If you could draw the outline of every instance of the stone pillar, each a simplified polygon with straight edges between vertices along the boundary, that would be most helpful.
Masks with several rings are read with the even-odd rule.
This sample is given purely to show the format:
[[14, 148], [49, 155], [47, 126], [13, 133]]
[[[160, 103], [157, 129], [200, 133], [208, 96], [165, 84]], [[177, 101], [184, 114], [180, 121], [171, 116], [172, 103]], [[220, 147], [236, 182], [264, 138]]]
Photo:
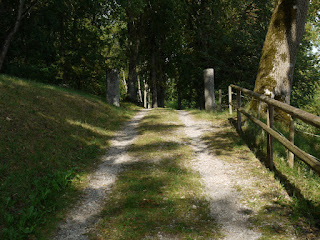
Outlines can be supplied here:
[[107, 70], [106, 85], [106, 98], [108, 103], [115, 106], [119, 107], [120, 106], [119, 95], [119, 74], [117, 70], [109, 69]]
[[214, 110], [216, 107], [215, 99], [214, 86], [214, 70], [213, 68], [209, 68], [204, 70], [204, 86], [205, 104], [205, 110]]

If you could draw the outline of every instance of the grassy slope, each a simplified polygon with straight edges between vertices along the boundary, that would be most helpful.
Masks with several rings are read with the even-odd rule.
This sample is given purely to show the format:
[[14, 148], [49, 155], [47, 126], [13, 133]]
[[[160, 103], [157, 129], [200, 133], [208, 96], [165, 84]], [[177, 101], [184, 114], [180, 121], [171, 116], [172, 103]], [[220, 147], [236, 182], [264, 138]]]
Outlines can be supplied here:
[[77, 192], [86, 173], [91, 170], [100, 157], [105, 151], [111, 137], [124, 121], [128, 120], [134, 113], [134, 107], [127, 104], [125, 108], [111, 107], [98, 98], [80, 93], [72, 92], [59, 88], [10, 77], [0, 74], [0, 239], [39, 238], [45, 222], [47, 230], [48, 221], [60, 211], [73, 193]]

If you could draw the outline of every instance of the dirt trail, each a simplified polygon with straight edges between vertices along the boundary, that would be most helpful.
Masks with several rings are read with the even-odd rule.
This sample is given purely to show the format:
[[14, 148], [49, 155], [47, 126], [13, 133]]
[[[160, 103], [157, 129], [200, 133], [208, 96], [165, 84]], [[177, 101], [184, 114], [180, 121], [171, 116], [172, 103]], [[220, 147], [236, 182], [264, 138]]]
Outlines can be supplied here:
[[190, 139], [191, 145], [195, 152], [195, 158], [193, 162], [193, 168], [200, 173], [205, 189], [204, 193], [208, 196], [208, 200], [210, 203], [210, 209], [213, 216], [222, 226], [225, 235], [225, 239], [230, 240], [250, 240], [257, 239], [262, 235], [259, 233], [250, 229], [249, 228], [247, 211], [251, 211], [241, 206], [239, 199], [239, 193], [234, 188], [235, 184], [237, 181], [232, 173], [234, 170], [226, 163], [220, 160], [209, 152], [208, 147], [200, 137], [207, 131], [212, 131], [212, 123], [205, 121], [194, 120], [186, 111], [179, 111], [180, 119], [185, 125], [185, 133]]
[[91, 177], [88, 185], [84, 192], [82, 200], [78, 203], [76, 207], [69, 212], [65, 221], [60, 224], [58, 231], [53, 239], [58, 240], [66, 240], [70, 239], [75, 240], [84, 240], [89, 238], [86, 235], [98, 220], [96, 216], [100, 213], [104, 205], [104, 201], [108, 194], [108, 192], [115, 181], [117, 175], [122, 168], [122, 165], [130, 161], [130, 157], [127, 151], [128, 147], [134, 142], [137, 136], [136, 129], [140, 121], [146, 114], [148, 110], [142, 110], [132, 118], [132, 120], [127, 123], [121, 131], [117, 133], [111, 143], [111, 146], [103, 158], [101, 163]]
[[[190, 140], [190, 143], [195, 152], [195, 158], [192, 164], [193, 169], [199, 172], [202, 178], [204, 187], [204, 194], [209, 198], [211, 215], [222, 225], [223, 231], [226, 240], [239, 240], [243, 239], [248, 240], [258, 239], [262, 234], [249, 229], [247, 209], [242, 207], [239, 201], [239, 193], [233, 188], [236, 181], [230, 173], [234, 170], [209, 152], [208, 147], [200, 137], [207, 131], [212, 131], [212, 123], [204, 121], [194, 120], [186, 111], [179, 111], [179, 116], [185, 127], [185, 133]], [[65, 221], [60, 224], [58, 231], [53, 239], [58, 240], [62, 240], [72, 239], [83, 240], [88, 239], [86, 234], [94, 227], [98, 220], [97, 216], [101, 211], [104, 205], [104, 201], [107, 197], [112, 185], [115, 183], [117, 175], [123, 168], [125, 164], [133, 161], [127, 152], [130, 145], [132, 145], [138, 135], [136, 129], [141, 119], [147, 114], [148, 110], [142, 110], [116, 135], [111, 143], [111, 147], [103, 158], [101, 163], [92, 176], [81, 201], [69, 212]]]

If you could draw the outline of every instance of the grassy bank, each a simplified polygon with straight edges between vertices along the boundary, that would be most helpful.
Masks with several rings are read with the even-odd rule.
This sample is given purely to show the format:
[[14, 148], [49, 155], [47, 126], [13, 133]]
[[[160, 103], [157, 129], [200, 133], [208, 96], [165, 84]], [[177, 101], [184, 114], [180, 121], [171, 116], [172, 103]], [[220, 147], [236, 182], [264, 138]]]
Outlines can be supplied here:
[[82, 93], [2, 75], [0, 75], [0, 239], [12, 239], [41, 238], [42, 233], [49, 231], [50, 227], [62, 214], [61, 210], [72, 201], [81, 187], [87, 173], [91, 171], [107, 147], [112, 136], [119, 127], [134, 114], [134, 107], [127, 104], [120, 108], [112, 107], [105, 103], [102, 99]]
[[[279, 180], [288, 193], [292, 198], [293, 202], [290, 206], [291, 210], [291, 221], [298, 226], [297, 231], [311, 234], [315, 231], [320, 238], [320, 178], [309, 166], [295, 156], [295, 163], [294, 168], [290, 168], [287, 162], [287, 151], [284, 146], [277, 141], [274, 141], [274, 163], [275, 167], [274, 174], [275, 178]], [[262, 132], [259, 128], [249, 121], [248, 120], [243, 129], [243, 137], [245, 141], [251, 149], [259, 158], [264, 164], [266, 157], [266, 134], [262, 134]], [[297, 132], [295, 138], [295, 145], [312, 155], [319, 157], [319, 152], [320, 142], [309, 135], [303, 135]], [[281, 124], [283, 123], [276, 123], [275, 126], [277, 131], [288, 138], [288, 129]], [[300, 223], [305, 223], [307, 227], [299, 227]]]
[[135, 160], [120, 174], [101, 215], [103, 219], [100, 223], [96, 232], [92, 232], [91, 239], [209, 239], [219, 239], [221, 234], [215, 220], [210, 217], [208, 203], [203, 196], [199, 179], [199, 175], [186, 168], [193, 156], [193, 151], [186, 143], [186, 138], [181, 130], [182, 126], [178, 119], [177, 113], [171, 110], [158, 109], [152, 111], [142, 121], [139, 128], [139, 137], [130, 150], [130, 154]]
[[[259, 228], [263, 235], [262, 239], [291, 239], [294, 234], [300, 239], [319, 239], [320, 235], [319, 215], [320, 197], [320, 178], [314, 173], [310, 173], [309, 167], [297, 160], [295, 168], [291, 169], [285, 161], [286, 151], [276, 140], [274, 148], [275, 152], [274, 156], [275, 168], [273, 172], [267, 169], [264, 164], [266, 157], [266, 135], [262, 133], [261, 129], [248, 121], [243, 128], [243, 133], [240, 137], [232, 124], [235, 120], [227, 112], [217, 113], [212, 113], [194, 110], [192, 112], [195, 117], [212, 121], [217, 126], [215, 131], [205, 136], [204, 137], [212, 149], [213, 154], [226, 161], [239, 170], [239, 178], [246, 180], [252, 186], [242, 185], [237, 186], [237, 190], [243, 194], [242, 203], [255, 210], [250, 219], [253, 224]], [[309, 142], [309, 146], [314, 146], [312, 150], [316, 149], [316, 142], [299, 135], [296, 144], [302, 146]], [[281, 126], [276, 126], [280, 130]]]

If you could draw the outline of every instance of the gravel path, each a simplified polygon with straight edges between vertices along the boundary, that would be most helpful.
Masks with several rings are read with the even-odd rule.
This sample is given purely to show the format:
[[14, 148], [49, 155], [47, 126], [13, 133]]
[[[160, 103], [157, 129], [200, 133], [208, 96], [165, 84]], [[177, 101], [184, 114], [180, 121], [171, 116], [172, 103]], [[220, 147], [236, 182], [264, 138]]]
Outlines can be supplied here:
[[212, 131], [212, 123], [205, 121], [195, 121], [186, 111], [179, 111], [180, 120], [184, 123], [186, 135], [190, 138], [191, 145], [195, 152], [195, 158], [192, 164], [193, 168], [200, 173], [205, 189], [205, 193], [208, 197], [210, 204], [210, 209], [213, 216], [222, 226], [225, 237], [228, 240], [252, 240], [257, 239], [262, 235], [259, 233], [250, 229], [249, 230], [248, 213], [249, 209], [242, 207], [239, 201], [239, 193], [234, 188], [237, 181], [233, 173], [235, 171], [228, 164], [220, 160], [209, 151], [207, 146], [201, 137], [205, 132]]
[[75, 240], [84, 240], [89, 238], [86, 235], [95, 224], [97, 221], [97, 216], [101, 211], [104, 205], [103, 203], [112, 185], [115, 181], [117, 175], [122, 168], [123, 164], [130, 162], [130, 157], [127, 153], [127, 149], [135, 140], [137, 136], [136, 128], [139, 122], [146, 114], [148, 110], [142, 110], [131, 119], [121, 131], [117, 133], [111, 143], [111, 146], [103, 158], [101, 163], [91, 177], [88, 185], [84, 191], [84, 194], [82, 200], [78, 202], [77, 206], [69, 212], [65, 221], [60, 224], [58, 231], [53, 239], [58, 240], [66, 240], [70, 239]]
[[[192, 164], [193, 169], [199, 172], [203, 180], [206, 194], [210, 203], [210, 209], [213, 217], [222, 225], [226, 240], [251, 240], [260, 238], [261, 234], [250, 229], [249, 230], [248, 215], [246, 214], [249, 210], [241, 206], [239, 202], [239, 193], [233, 188], [237, 181], [233, 173], [234, 171], [231, 166], [219, 159], [209, 152], [208, 147], [200, 137], [207, 131], [212, 131], [212, 123], [205, 121], [195, 121], [186, 111], [179, 111], [180, 119], [185, 126], [185, 132], [190, 140], [191, 145], [195, 152], [195, 158]], [[60, 224], [57, 233], [53, 239], [58, 240], [88, 240], [87, 234], [94, 227], [98, 220], [97, 216], [101, 211], [104, 205], [103, 203], [116, 179], [117, 174], [120, 172], [124, 165], [132, 160], [127, 152], [128, 147], [134, 142], [137, 136], [136, 128], [143, 117], [147, 114], [148, 110], [143, 110], [134, 116], [132, 120], [126, 124], [122, 131], [117, 133], [111, 143], [111, 147], [103, 158], [101, 163], [91, 177], [88, 185], [84, 192], [82, 200], [68, 214], [65, 221]]]

